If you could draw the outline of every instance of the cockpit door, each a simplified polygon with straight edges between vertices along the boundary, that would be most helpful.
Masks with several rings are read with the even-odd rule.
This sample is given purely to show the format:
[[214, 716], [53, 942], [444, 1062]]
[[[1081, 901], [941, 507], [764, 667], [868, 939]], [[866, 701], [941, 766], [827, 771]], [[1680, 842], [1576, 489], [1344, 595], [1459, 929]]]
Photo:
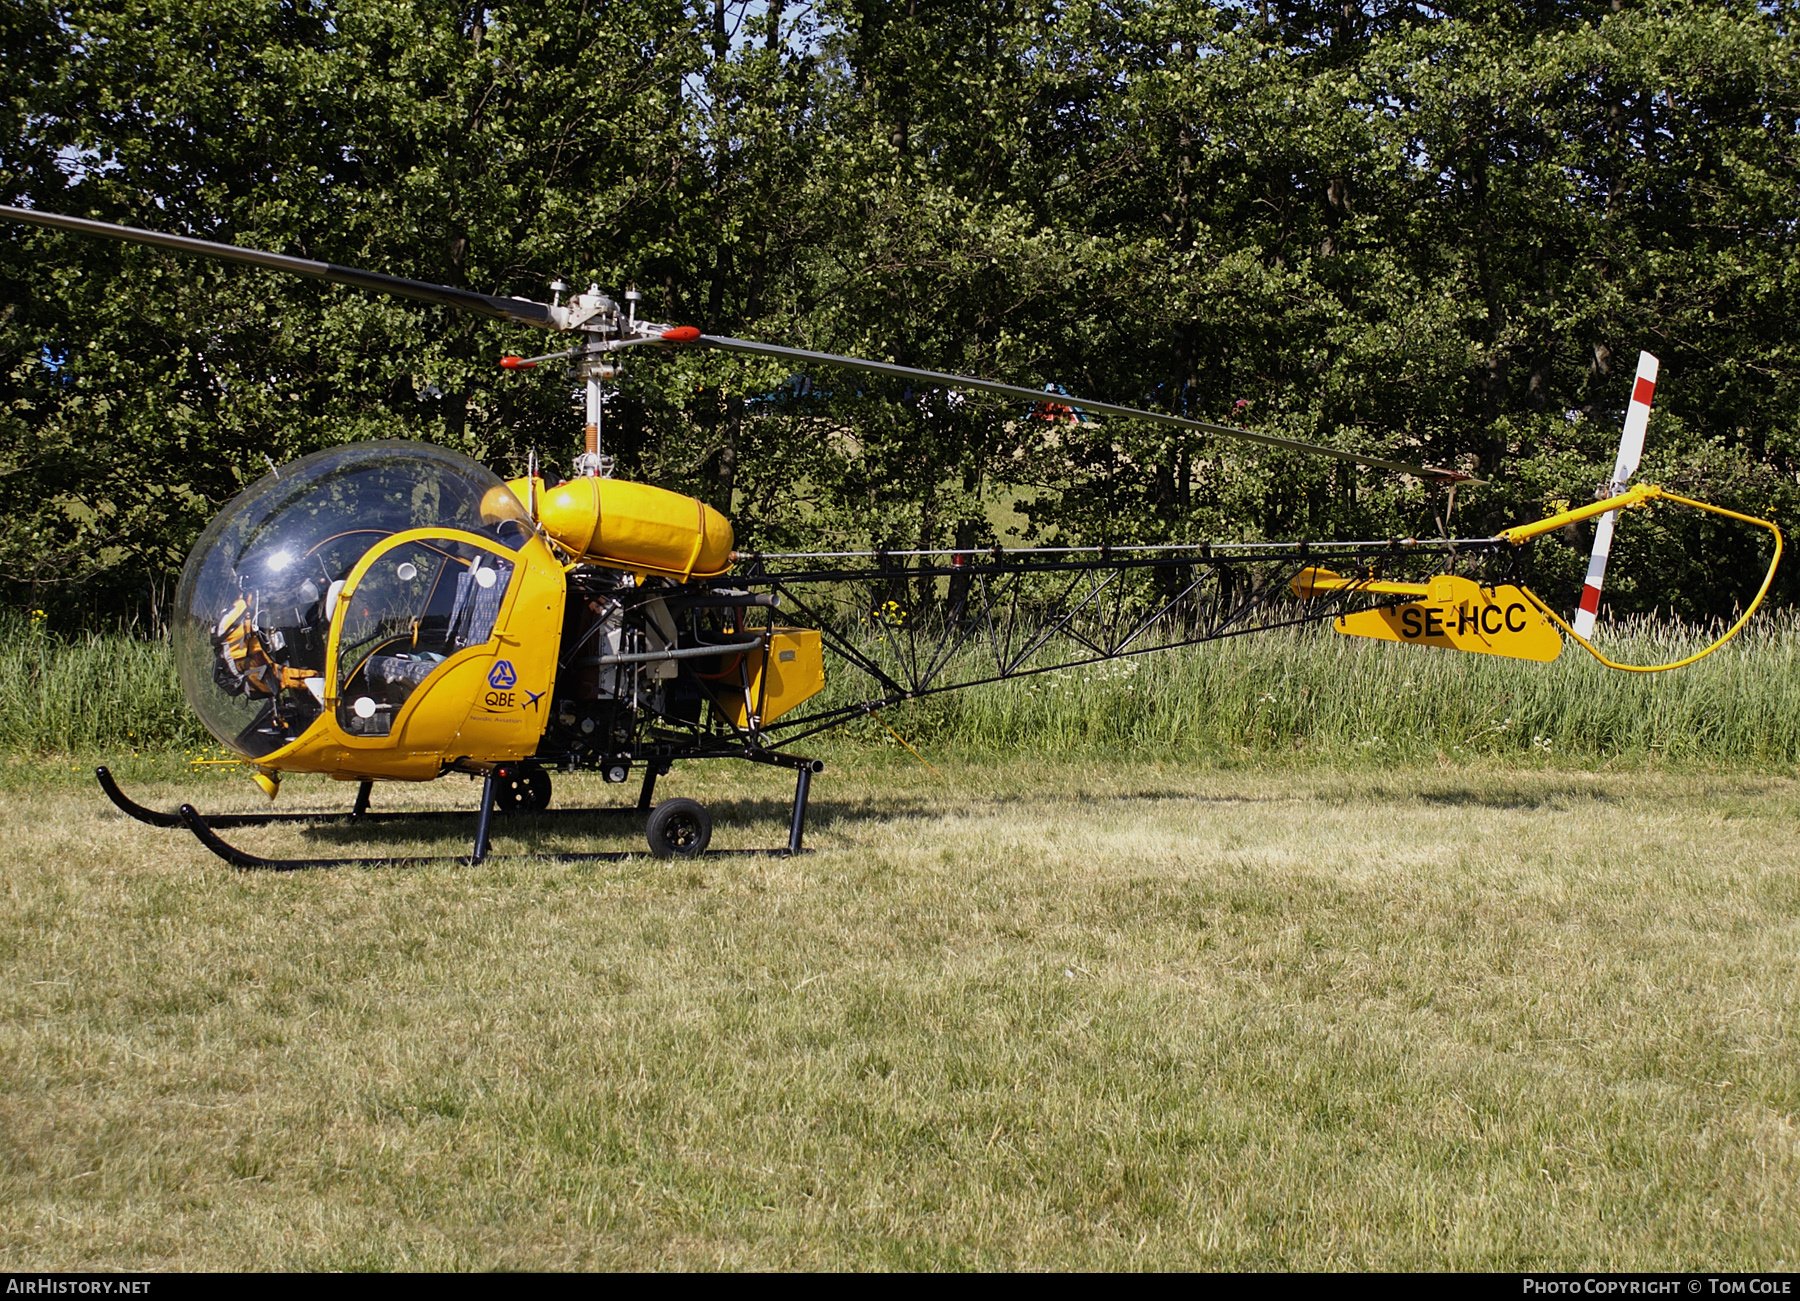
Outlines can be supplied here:
[[394, 535], [368, 551], [347, 578], [332, 615], [325, 705], [339, 743], [352, 750], [388, 752], [408, 770], [464, 760], [480, 763], [524, 757], [534, 752], [551, 708], [548, 693], [555, 676], [566, 583], [563, 568], [535, 536], [516, 549], [475, 534], [419, 529]]
[[338, 729], [349, 744], [411, 749], [447, 743], [470, 707], [466, 691], [446, 708], [429, 704], [440, 683], [459, 665], [477, 666], [493, 659], [498, 643], [497, 634], [518, 568], [514, 555], [475, 537], [416, 531], [396, 535], [371, 549], [355, 567], [336, 599], [331, 632], [331, 672], [326, 699]]

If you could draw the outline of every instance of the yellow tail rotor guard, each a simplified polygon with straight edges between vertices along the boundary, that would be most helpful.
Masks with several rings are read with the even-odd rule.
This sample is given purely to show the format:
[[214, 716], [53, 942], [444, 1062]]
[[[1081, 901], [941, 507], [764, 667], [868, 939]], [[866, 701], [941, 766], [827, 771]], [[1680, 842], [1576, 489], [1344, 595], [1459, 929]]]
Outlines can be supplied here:
[[1636, 665], [1617, 662], [1601, 652], [1527, 587], [1519, 588], [1551, 620], [1600, 663], [1614, 670], [1637, 673], [1657, 673], [1688, 666], [1704, 658], [1734, 639], [1761, 607], [1772, 584], [1784, 548], [1783, 535], [1774, 522], [1674, 494], [1656, 485], [1641, 485], [1621, 494], [1583, 507], [1559, 513], [1540, 521], [1500, 531], [1497, 537], [1516, 545], [1568, 525], [1615, 510], [1646, 506], [1655, 501], [1666, 501], [1757, 526], [1772, 534], [1774, 547], [1769, 566], [1755, 597], [1738, 619], [1715, 641], [1698, 652], [1678, 660], [1656, 665]]

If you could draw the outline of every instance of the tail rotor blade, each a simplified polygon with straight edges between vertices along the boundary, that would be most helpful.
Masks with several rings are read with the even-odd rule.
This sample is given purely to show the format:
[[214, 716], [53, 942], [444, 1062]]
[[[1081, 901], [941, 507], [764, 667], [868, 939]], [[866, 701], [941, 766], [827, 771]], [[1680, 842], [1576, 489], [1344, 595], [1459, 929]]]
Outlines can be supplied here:
[[1589, 563], [1579, 606], [1573, 621], [1574, 630], [1583, 638], [1591, 638], [1595, 625], [1601, 592], [1614, 532], [1616, 512], [1608, 511], [1597, 520], [1594, 546]]
[[1652, 401], [1659, 371], [1659, 359], [1646, 352], [1640, 352], [1634, 386], [1624, 423], [1624, 429], [1612, 480], [1615, 492], [1623, 490], [1635, 474], [1641, 460]]
[[[1604, 495], [1613, 495], [1624, 490], [1640, 465], [1659, 366], [1658, 358], [1646, 352], [1640, 352], [1636, 376], [1613, 473]], [[1591, 637], [1596, 623], [1599, 602], [1613, 538], [1617, 512], [1607, 512], [1597, 521], [1595, 537], [1579, 606], [1572, 624], [1575, 630], [1583, 638]]]

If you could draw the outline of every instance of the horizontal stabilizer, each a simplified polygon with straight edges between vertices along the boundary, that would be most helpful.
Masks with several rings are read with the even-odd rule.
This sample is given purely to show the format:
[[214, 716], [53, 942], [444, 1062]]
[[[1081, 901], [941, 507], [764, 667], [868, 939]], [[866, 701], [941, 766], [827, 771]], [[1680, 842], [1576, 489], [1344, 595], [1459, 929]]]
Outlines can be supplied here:
[[1342, 616], [1333, 624], [1338, 632], [1349, 635], [1543, 662], [1554, 661], [1562, 649], [1561, 635], [1534, 603], [1519, 587], [1505, 584], [1487, 587], [1462, 576], [1440, 575], [1429, 579], [1423, 599], [1387, 605]]

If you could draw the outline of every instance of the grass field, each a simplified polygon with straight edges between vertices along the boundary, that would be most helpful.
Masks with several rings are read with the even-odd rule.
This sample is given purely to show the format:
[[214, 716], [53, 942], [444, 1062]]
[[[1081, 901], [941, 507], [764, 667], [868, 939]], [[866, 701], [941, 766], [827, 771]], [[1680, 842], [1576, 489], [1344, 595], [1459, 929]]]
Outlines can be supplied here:
[[[73, 761], [5, 767], [0, 806], [10, 844], [0, 917], [0, 1254], [6, 1268], [738, 1266], [965, 1267], [1791, 1268], [1800, 1258], [1800, 853], [1793, 774], [1635, 763], [1628, 771], [1580, 770], [1553, 756], [1325, 765], [1269, 758], [1055, 763], [929, 751], [942, 780], [910, 760], [845, 748], [817, 783], [808, 857], [585, 864], [528, 862], [279, 875], [234, 873], [180, 833], [155, 831], [108, 812]], [[679, 767], [664, 792], [706, 798], [721, 816], [716, 846], [777, 844], [790, 787], [779, 773]], [[249, 807], [249, 786], [148, 755], [128, 766], [141, 794]], [[281, 852], [349, 848], [336, 832], [264, 831], [237, 838]], [[345, 787], [295, 781], [282, 802], [343, 802]], [[568, 781], [557, 802], [604, 798], [608, 788]], [[418, 794], [468, 804], [473, 790], [458, 780]], [[636, 827], [597, 833], [600, 844], [637, 845]]]

